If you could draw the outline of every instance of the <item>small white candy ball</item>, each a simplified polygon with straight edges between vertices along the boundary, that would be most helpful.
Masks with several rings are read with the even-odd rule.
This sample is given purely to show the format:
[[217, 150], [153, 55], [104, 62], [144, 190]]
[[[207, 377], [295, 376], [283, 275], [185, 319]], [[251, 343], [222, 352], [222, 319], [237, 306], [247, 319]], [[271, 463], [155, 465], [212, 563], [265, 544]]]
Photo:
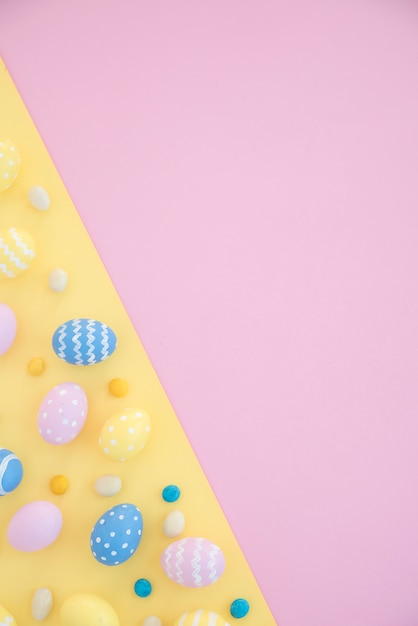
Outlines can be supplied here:
[[180, 511], [176, 510], [169, 513], [166, 517], [163, 524], [163, 531], [166, 536], [172, 538], [181, 535], [184, 530], [185, 524], [185, 515]]
[[68, 275], [66, 271], [60, 268], [54, 268], [50, 273], [48, 279], [49, 286], [52, 291], [57, 292], [63, 292], [67, 288], [68, 280]]
[[43, 211], [48, 210], [50, 206], [50, 200], [49, 196], [47, 192], [43, 187], [39, 186], [34, 186], [29, 189], [28, 196], [29, 201], [32, 206], [36, 209]]

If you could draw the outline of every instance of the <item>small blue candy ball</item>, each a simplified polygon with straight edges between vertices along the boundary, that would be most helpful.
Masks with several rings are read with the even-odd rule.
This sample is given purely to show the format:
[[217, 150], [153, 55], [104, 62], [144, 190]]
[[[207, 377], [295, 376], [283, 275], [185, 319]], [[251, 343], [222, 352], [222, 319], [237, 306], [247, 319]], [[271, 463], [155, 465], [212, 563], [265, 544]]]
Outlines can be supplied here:
[[163, 489], [162, 494], [163, 500], [170, 503], [174, 502], [178, 500], [180, 496], [180, 489], [178, 486], [174, 485], [168, 485]]
[[9, 494], [17, 488], [21, 481], [23, 476], [23, 467], [21, 461], [14, 453], [9, 450], [4, 448], [0, 448], [0, 497]]
[[239, 619], [244, 617], [248, 614], [250, 606], [247, 600], [240, 598], [238, 598], [231, 603], [230, 610], [231, 615], [235, 618]]
[[143, 598], [147, 597], [151, 594], [152, 590], [152, 586], [149, 580], [145, 579], [139, 579], [135, 582], [134, 589], [136, 595]]

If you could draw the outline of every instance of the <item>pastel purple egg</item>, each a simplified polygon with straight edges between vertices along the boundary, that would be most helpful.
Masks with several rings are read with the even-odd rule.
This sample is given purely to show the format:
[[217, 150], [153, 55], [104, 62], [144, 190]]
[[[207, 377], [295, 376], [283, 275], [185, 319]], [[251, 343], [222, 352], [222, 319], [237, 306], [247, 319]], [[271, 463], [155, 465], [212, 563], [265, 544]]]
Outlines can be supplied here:
[[77, 437], [84, 425], [87, 415], [88, 406], [86, 394], [80, 386], [71, 382], [66, 382], [56, 386], [47, 393], [42, 402], [37, 417], [38, 430], [44, 440], [50, 444], [59, 445], [67, 444]]
[[6, 353], [12, 345], [16, 337], [17, 325], [16, 317], [12, 309], [7, 305], [3, 303], [0, 303], [0, 356]]
[[47, 501], [40, 500], [30, 502], [19, 509], [14, 515], [10, 521], [7, 530], [7, 538], [11, 546], [17, 550], [25, 552], [31, 552], [40, 550], [47, 547], [55, 541], [61, 532], [62, 524], [62, 515], [58, 507]]
[[175, 582], [183, 586], [191, 588], [207, 586], [217, 581], [223, 573], [225, 566], [225, 561], [224, 556], [220, 548], [210, 541], [202, 538], [191, 537], [187, 537], [170, 544], [163, 553], [161, 559], [161, 564], [166, 575]]

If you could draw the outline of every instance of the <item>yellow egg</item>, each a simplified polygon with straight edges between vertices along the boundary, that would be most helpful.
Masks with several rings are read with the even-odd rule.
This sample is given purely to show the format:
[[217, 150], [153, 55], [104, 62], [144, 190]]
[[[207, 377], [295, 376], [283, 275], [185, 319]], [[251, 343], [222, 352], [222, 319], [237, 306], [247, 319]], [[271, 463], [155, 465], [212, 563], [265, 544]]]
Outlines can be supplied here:
[[62, 626], [119, 626], [119, 619], [115, 611], [111, 605], [101, 597], [94, 594], [86, 593], [79, 593], [71, 596], [64, 601], [60, 611], [60, 621]]
[[19, 153], [15, 145], [9, 139], [0, 139], [0, 192], [5, 191], [11, 187], [17, 178], [20, 165], [20, 158]]
[[150, 431], [150, 417], [145, 411], [135, 408], [129, 408], [116, 413], [106, 421], [102, 428], [99, 440], [100, 447], [106, 456], [113, 460], [124, 461], [137, 455], [145, 446], [148, 440]]
[[211, 611], [201, 609], [196, 611], [190, 611], [185, 613], [175, 622], [174, 626], [229, 626], [229, 623], [223, 618], [217, 614]]
[[11, 227], [0, 231], [0, 278], [14, 278], [20, 274], [28, 268], [35, 256], [35, 243], [31, 235], [25, 231], [17, 228]]
[[16, 622], [14, 618], [6, 608], [0, 605], [0, 626], [16, 626]]

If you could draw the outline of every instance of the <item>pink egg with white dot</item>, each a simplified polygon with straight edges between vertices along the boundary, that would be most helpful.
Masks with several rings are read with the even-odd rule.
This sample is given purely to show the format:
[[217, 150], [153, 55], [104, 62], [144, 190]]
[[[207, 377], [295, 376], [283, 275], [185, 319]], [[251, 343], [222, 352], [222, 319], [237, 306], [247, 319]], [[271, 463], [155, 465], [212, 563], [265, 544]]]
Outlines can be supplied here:
[[38, 430], [43, 439], [47, 442], [54, 445], [61, 445], [69, 443], [75, 439], [81, 431], [86, 421], [88, 406], [86, 394], [80, 386], [71, 382], [66, 382], [56, 386], [47, 393], [42, 402], [37, 417]]

